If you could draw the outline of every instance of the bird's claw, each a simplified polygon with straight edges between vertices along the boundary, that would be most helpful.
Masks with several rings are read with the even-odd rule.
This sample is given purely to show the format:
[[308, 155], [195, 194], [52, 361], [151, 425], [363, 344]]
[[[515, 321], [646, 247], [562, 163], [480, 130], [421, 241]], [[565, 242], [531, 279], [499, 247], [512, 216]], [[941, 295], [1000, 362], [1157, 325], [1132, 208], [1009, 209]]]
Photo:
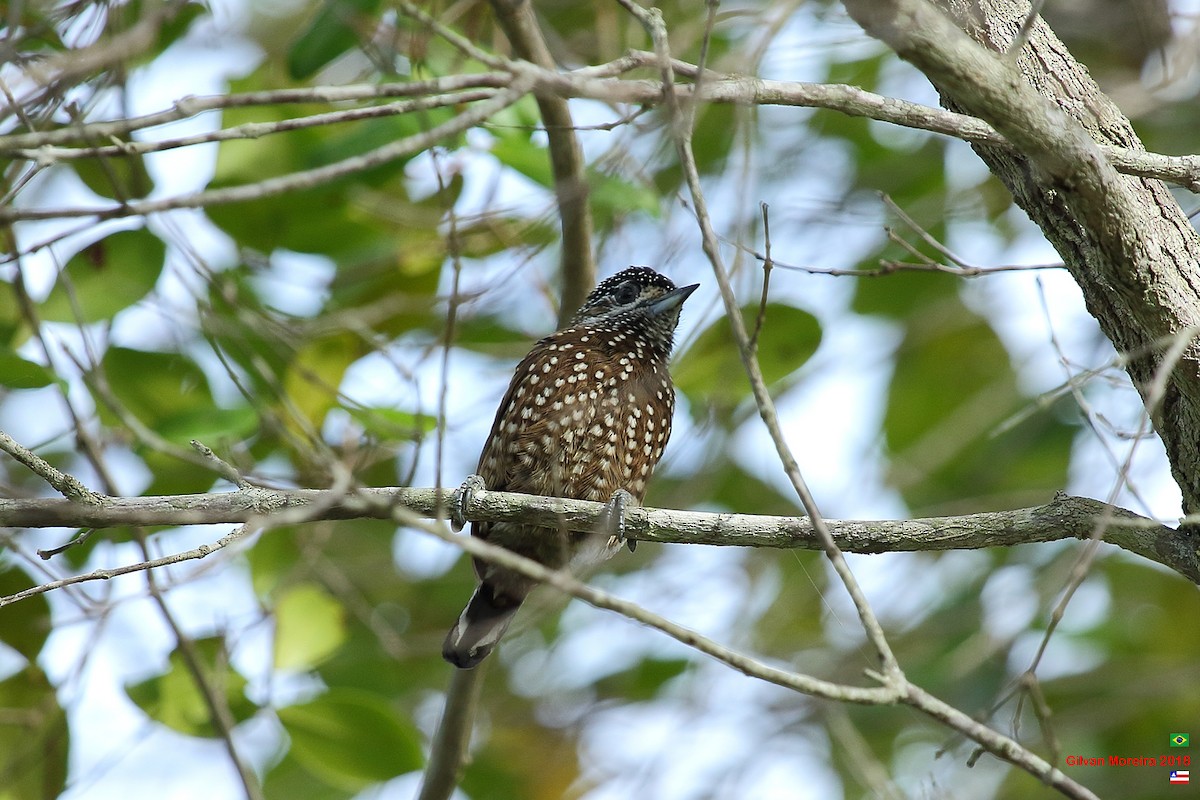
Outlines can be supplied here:
[[615, 493], [607, 504], [602, 520], [603, 530], [609, 534], [612, 540], [619, 546], [623, 544], [627, 545], [630, 551], [635, 552], [637, 540], [628, 539], [626, 535], [625, 512], [628, 507], [637, 504], [636, 499], [627, 490], [621, 489]]
[[467, 523], [466, 512], [470, 505], [476, 492], [486, 488], [484, 481], [478, 474], [471, 474], [452, 495], [449, 510], [449, 517], [453, 530], [460, 531]]

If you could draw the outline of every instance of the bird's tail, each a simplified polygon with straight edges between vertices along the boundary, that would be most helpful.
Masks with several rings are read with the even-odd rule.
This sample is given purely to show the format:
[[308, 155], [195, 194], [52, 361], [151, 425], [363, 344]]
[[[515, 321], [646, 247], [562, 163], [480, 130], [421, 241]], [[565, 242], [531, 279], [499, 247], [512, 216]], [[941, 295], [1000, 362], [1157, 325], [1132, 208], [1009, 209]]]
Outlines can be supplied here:
[[480, 583], [454, 626], [448, 634], [443, 646], [443, 657], [458, 668], [467, 669], [474, 667], [492, 651], [505, 632], [520, 606], [521, 601], [497, 596], [489, 583]]

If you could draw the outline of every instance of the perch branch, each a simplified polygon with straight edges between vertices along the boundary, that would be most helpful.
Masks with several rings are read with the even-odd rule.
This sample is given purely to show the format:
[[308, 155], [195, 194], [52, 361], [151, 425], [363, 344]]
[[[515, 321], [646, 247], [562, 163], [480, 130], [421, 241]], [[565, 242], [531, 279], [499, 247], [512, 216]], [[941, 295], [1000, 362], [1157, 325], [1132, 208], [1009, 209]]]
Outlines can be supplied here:
[[[908, 520], [824, 520], [840, 549], [860, 554], [974, 549], [1092, 537], [1098, 520], [1108, 518], [1104, 541], [1175, 570], [1193, 582], [1200, 583], [1200, 560], [1185, 534], [1140, 515], [1087, 498], [1060, 495], [1045, 505], [1011, 510]], [[250, 487], [224, 493], [138, 497], [102, 497], [95, 506], [56, 498], [0, 499], [0, 526], [35, 528], [53, 527], [90, 528], [248, 523], [289, 510], [300, 520], [387, 519], [389, 505], [401, 506], [418, 515], [432, 519], [450, 502], [452, 491], [423, 488], [367, 488], [348, 493], [314, 489], [280, 490]], [[821, 546], [807, 517], [702, 512], [636, 507], [626, 511], [627, 536], [647, 542], [817, 550]], [[514, 522], [591, 532], [606, 509], [602, 503], [481, 490], [474, 495], [465, 515], [469, 521]], [[313, 504], [320, 508], [320, 514], [311, 514]]]

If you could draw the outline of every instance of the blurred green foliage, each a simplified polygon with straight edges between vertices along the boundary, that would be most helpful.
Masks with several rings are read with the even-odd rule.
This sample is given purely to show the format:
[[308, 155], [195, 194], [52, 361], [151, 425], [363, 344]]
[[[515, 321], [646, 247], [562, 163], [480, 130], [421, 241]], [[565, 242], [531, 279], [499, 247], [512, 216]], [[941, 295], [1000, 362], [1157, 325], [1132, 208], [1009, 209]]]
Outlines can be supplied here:
[[[486, 125], [486, 145], [463, 134], [424, 152], [321, 186], [204, 211], [235, 247], [228, 263], [208, 263], [158, 224], [106, 233], [70, 253], [29, 315], [16, 292], [0, 293], [0, 401], [58, 397], [72, 370], [44, 366], [30, 337], [84, 324], [104, 346], [80, 361], [87, 435], [145, 468], [144, 494], [204, 493], [224, 484], [182, 453], [198, 438], [238, 467], [285, 484], [327, 486], [335, 458], [369, 486], [403, 483], [431, 458], [439, 418], [420, 382], [437, 366], [445, 340], [504, 371], [552, 317], [535, 291], [553, 294], [556, 233], [548, 150], [530, 97]], [[341, 799], [423, 766], [424, 712], [448, 679], [439, 641], [474, 583], [464, 559], [446, 574], [397, 567], [395, 527], [380, 521], [293, 525], [264, 534], [237, 558], [272, 633], [271, 676], [310, 677], [312, 696], [249, 699], [235, 631], [211, 631], [191, 642], [198, 665], [175, 647], [156, 673], [125, 688], [146, 719], [189, 737], [215, 735], [194, 669], [212, 682], [238, 722], [270, 714], [287, 736], [263, 778], [267, 798]], [[895, 333], [882, 412], [873, 424], [885, 484], [913, 515], [987, 510], [1040, 503], [1065, 486], [1081, 428], [1075, 404], [1032, 398], [991, 319], [964, 300], [963, 279], [939, 273], [900, 272], [865, 279], [775, 275], [776, 286], [823, 280], [853, 282], [842, 310], [771, 299], [758, 343], [761, 366], [776, 399], [785, 403], [805, 390], [841, 313], [886, 323]], [[1195, 587], [1133, 558], [1115, 557], [1094, 565], [1088, 585], [1111, 604], [1100, 620], [1056, 632], [1065, 668], [1040, 682], [1062, 752], [1093, 755], [1157, 753], [1167, 734], [1200, 719]], [[1017, 712], [1007, 693], [1042, 632], [1076, 550], [1030, 547], [981, 554], [973, 572], [946, 556], [897, 557], [890, 563], [921, 602], [908, 614], [882, 614], [910, 678], [948, 701], [1003, 728]], [[793, 181], [783, 165], [823, 172], [805, 153], [837, 151], [847, 165], [826, 205], [832, 217], [884, 192], [939, 241], [961, 220], [986, 226], [1002, 245], [1017, 241], [1007, 197], [993, 179], [950, 181], [948, 144], [933, 136], [892, 140], [865, 120], [817, 111], [785, 142], [764, 140], [752, 111], [715, 105], [698, 109], [694, 150], [706, 180], [733, 183], [746, 163], [755, 181]], [[715, 666], [677, 650], [629, 659], [570, 694], [518, 659], [495, 658], [485, 700], [487, 724], [462, 787], [474, 799], [580, 796], [602, 778], [581, 750], [587, 721], [613, 708], [703, 707]], [[478, 72], [482, 66], [380, 0], [316, 0], [286, 5], [248, 4], [247, 33], [264, 55], [228, 92], [247, 93], [346, 82], [374, 84]], [[696, 437], [686, 443], [688, 460], [660, 473], [650, 491], [650, 505], [781, 514], [799, 513], [793, 496], [735, 459], [736, 438], [757, 420], [727, 319], [710, 314], [676, 359], [675, 376]], [[730, 584], [712, 590], [736, 606], [736, 645], [831, 679], [857, 681], [866, 663], [849, 614], [832, 611], [826, 597], [838, 592], [815, 553], [756, 552], [727, 555]], [[44, 594], [0, 608], [0, 641], [16, 666], [0, 680], [0, 800], [55, 797], [67, 783], [69, 731], [62, 701], [39, 664], [51, 629], [97, 606], [72, 594], [54, 617]], [[681, 172], [659, 111], [650, 111], [587, 168], [599, 250], [610, 252], [678, 229]], [[332, 164], [437, 126], [460, 110], [448, 108], [222, 142], [208, 188], [238, 187]], [[615, 4], [554, 1], [536, 5], [554, 55], [567, 68], [604, 62], [648, 45], [642, 28]], [[824, 4], [771, 4], [720, 11], [706, 54], [714, 69], [752, 73], [760, 68], [763, 29], [853, 31]], [[902, 709], [845, 708], [862, 750], [897, 773], [914, 745], [942, 749], [947, 731]], [[861, 763], [802, 698], [772, 699], [746, 736], [797, 734], [834, 741], [830, 764], [848, 797], [866, 797]], [[988, 578], [1001, 568], [1017, 570], [1035, 586], [1034, 613], [1019, 635], [994, 638], [986, 629]], [[877, 49], [842, 46], [807, 43], [823, 60], [818, 79], [884, 91], [897, 64]], [[101, 198], [142, 198], [156, 188], [143, 158], [126, 156], [61, 164]], [[465, 171], [483, 151], [527, 196], [483, 214], [449, 218], [466, 191]], [[1194, 151], [1200, 104], [1178, 101], [1146, 110], [1136, 121], [1150, 150]], [[40, 3], [17, 3], [5, 22], [28, 58], [63, 53], [63, 12]], [[306, 311], [291, 310], [270, 284], [290, 254], [324, 258], [330, 269]], [[484, 49], [505, 50], [487, 2], [422, 6]], [[390, 405], [359, 402], [345, 393], [345, 377], [366, 364], [388, 364], [409, 388]], [[1117, 798], [1159, 798], [1166, 779], [1135, 768], [1070, 773]], [[675, 56], [696, 62], [707, 25], [700, 5], [662, 3]], [[967, 796], [1026, 797], [1039, 791], [1027, 774], [1009, 769], [995, 789], [969, 784], [969, 747], [946, 746]], [[237, 105], [222, 112], [222, 126], [278, 122], [332, 110], [326, 104]], [[189, 3], [165, 25], [139, 63], [165, 57], [205, 10]], [[171, 335], [112, 344], [106, 336], [137, 312], [168, 319]], [[516, 303], [469, 297], [449, 327], [447, 298], [457, 270], [470, 286], [521, 295]], [[28, 589], [44, 576], [0, 548], [0, 596]], [[59, 431], [37, 449], [64, 470], [84, 467], [72, 431]], [[878, 245], [856, 267], [873, 271], [881, 259], [912, 260], [913, 253], [877, 232]], [[117, 545], [133, 536], [110, 530], [60, 558], [83, 570], [103, 540]], [[137, 22], [142, 2], [96, 8], [114, 34]], [[1027, 706], [1015, 724], [1023, 744], [1056, 759]], [[45, 493], [39, 481], [7, 462], [6, 495]], [[441, 185], [419, 189], [406, 171], [440, 158]], [[528, 649], [561, 632], [551, 612], [518, 645]], [[189, 303], [163, 291], [174, 270], [188, 273]], [[612, 569], [660, 568], [649, 546]], [[743, 796], [737, 770], [705, 796]], [[943, 255], [897, 225], [897, 232], [931, 260]], [[743, 301], [757, 299], [759, 277], [742, 275]], [[478, 414], [489, 418], [497, 397], [480, 397]], [[752, 301], [741, 313], [752, 330], [760, 308]], [[90, 88], [121, 83], [114, 69]], [[27, 110], [33, 118], [53, 100], [42, 97]]]

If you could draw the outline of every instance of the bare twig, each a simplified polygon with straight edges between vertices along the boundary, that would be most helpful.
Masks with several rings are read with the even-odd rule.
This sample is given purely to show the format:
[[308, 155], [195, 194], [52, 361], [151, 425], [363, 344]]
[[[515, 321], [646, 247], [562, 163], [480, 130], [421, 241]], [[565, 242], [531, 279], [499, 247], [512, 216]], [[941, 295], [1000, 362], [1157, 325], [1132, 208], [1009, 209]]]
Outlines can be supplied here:
[[251, 488], [251, 484], [246, 480], [236, 468], [216, 455], [210, 448], [197, 440], [192, 439], [190, 444], [212, 467], [215, 471], [228, 481], [242, 489]]
[[[664, 85], [669, 107], [675, 116], [672, 128], [685, 178], [694, 207], [705, 253], [713, 267], [735, 338], [761, 417], [771, 436], [785, 471], [808, 513], [826, 554], [854, 603], [864, 629], [881, 662], [881, 670], [869, 672], [885, 689], [899, 691], [903, 701], [970, 737], [995, 755], [1024, 769], [1069, 797], [1094, 799], [1092, 793], [1016, 742], [977, 722], [961, 712], [909, 683], [891, 649], [876, 616], [824, 522], [779, 426], [773, 403], [768, 393], [741, 317], [719, 249], [718, 239], [712, 226], [691, 147], [691, 129], [681, 124], [677, 106], [670, 103], [671, 87]], [[663, 66], [664, 83], [671, 77], [667, 62], [667, 35], [661, 17], [653, 14], [634, 13], [643, 23], [655, 44], [655, 52]], [[630, 0], [618, 0], [628, 7]]]
[[[839, 277], [873, 278], [886, 276], [901, 272], [936, 272], [954, 276], [971, 278], [1004, 272], [1057, 269], [1064, 269], [1064, 263], [1049, 264], [1007, 265], [961, 267], [934, 263], [914, 263], [883, 259], [879, 261], [880, 267], [876, 269], [845, 269], [791, 264], [774, 259], [772, 263], [775, 268], [812, 274]], [[753, 251], [753, 256], [761, 261], [767, 256]]]
[[859, 703], [887, 704], [896, 702], [901, 697], [896, 687], [862, 687], [835, 683], [814, 678], [769, 665], [757, 659], [722, 645], [711, 639], [628, 601], [583, 583], [568, 573], [550, 569], [537, 562], [473, 536], [452, 534], [446, 526], [432, 523], [415, 516], [404, 507], [393, 507], [396, 522], [416, 528], [456, 545], [471, 555], [505, 567], [580, 599], [596, 607], [613, 611], [664, 633], [680, 642], [746, 674], [814, 696]]
[[1029, 11], [1018, 32], [1007, 49], [1006, 54], [1010, 59], [1014, 59], [1029, 41], [1035, 23], [1041, 13], [1045, 0], [1032, 0]]
[[597, 607], [613, 611], [654, 629], [746, 675], [805, 694], [826, 699], [874, 705], [908, 704], [978, 742], [994, 754], [1024, 769], [1067, 796], [1081, 800], [1097, 800], [1094, 794], [1010, 738], [982, 724], [916, 686], [902, 680], [871, 688], [836, 683], [775, 667], [724, 645], [637, 605], [585, 584], [564, 572], [550, 570], [536, 562], [472, 536], [450, 534], [445, 527], [413, 517], [401, 508], [396, 508], [396, 520], [458, 545], [470, 554], [518, 572]]
[[507, 87], [512, 81], [512, 73], [495, 71], [443, 77], [429, 80], [372, 84], [279, 89], [221, 95], [199, 96], [188, 95], [176, 100], [170, 108], [144, 115], [120, 119], [81, 123], [45, 131], [8, 134], [0, 137], [0, 154], [12, 155], [18, 151], [56, 145], [68, 145], [82, 141], [118, 139], [133, 132], [196, 116], [207, 111], [274, 105], [359, 102], [400, 97], [438, 96], [473, 89], [497, 89]]
[[136, 215], [147, 215], [178, 208], [194, 208], [260, 199], [315, 187], [349, 175], [379, 166], [427, 148], [446, 137], [455, 135], [479, 124], [494, 114], [518, 101], [531, 87], [532, 81], [519, 77], [509, 87], [448, 121], [428, 130], [394, 141], [363, 154], [341, 160], [325, 166], [296, 172], [245, 185], [198, 192], [159, 200], [141, 201], [97, 208], [32, 209], [0, 208], [0, 222], [9, 222], [19, 219], [51, 219], [63, 217], [93, 217], [100, 220]]
[[271, 135], [316, 127], [419, 112], [489, 99], [497, 94], [495, 89], [480, 89], [452, 94], [433, 95], [429, 97], [266, 122], [253, 122], [190, 136], [148, 141], [118, 141], [113, 144], [76, 147], [67, 147], [44, 144], [31, 148], [13, 148], [7, 151], [9, 155], [34, 161], [40, 166], [50, 166], [58, 162], [97, 158], [136, 156], [207, 143], [260, 138]]
[[758, 312], [755, 322], [754, 330], [749, 339], [749, 349], [756, 354], [758, 338], [765, 322], [769, 291], [770, 275], [774, 265], [771, 252], [771, 243], [769, 221], [769, 208], [767, 203], [761, 202], [760, 207], [763, 225], [764, 239], [764, 255], [762, 263], [763, 280]]
[[43, 479], [57, 491], [72, 502], [98, 506], [102, 501], [102, 496], [83, 485], [78, 479], [57, 469], [40, 457], [17, 442], [4, 431], [0, 431], [0, 449], [7, 453]]
[[[1053, 610], [1038, 648], [1026, 672], [1031, 676], [1035, 674], [1055, 631], [1065, 616], [1066, 608], [1089, 573], [1099, 550], [1099, 543], [1104, 539], [1108, 522], [1108, 515], [1097, 518], [1094, 534], [1084, 547], [1072, 568], [1061, 597]], [[1148, 414], [1142, 417], [1142, 425], [1149, 429], [1149, 419], [1157, 410], [1165, 394], [1170, 374], [1175, 370], [1200, 331], [1191, 329], [1180, 333], [1157, 367], [1151, 385], [1145, 390], [1145, 403]], [[1132, 446], [1119, 472], [1120, 478], [1109, 493], [1109, 506], [1114, 503], [1132, 464], [1133, 452]]]

